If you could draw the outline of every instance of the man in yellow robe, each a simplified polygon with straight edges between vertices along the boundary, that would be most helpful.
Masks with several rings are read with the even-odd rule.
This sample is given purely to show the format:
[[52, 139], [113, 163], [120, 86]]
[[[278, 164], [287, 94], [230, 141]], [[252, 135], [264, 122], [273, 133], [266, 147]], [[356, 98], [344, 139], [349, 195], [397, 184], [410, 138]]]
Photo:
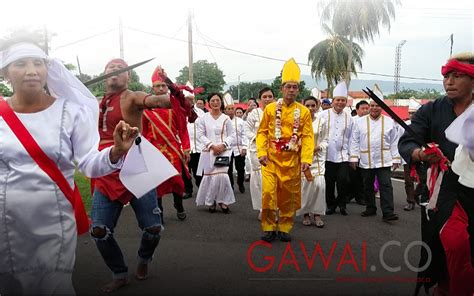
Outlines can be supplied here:
[[[281, 91], [283, 98], [266, 106], [256, 137], [257, 155], [262, 166], [262, 218], [261, 223], [264, 234], [260, 239], [270, 242], [277, 238], [277, 230], [280, 241], [292, 241], [289, 233], [293, 226], [295, 213], [301, 207], [301, 172], [309, 169], [313, 157], [314, 145], [312, 122], [310, 111], [303, 105], [295, 101], [299, 92], [300, 72], [295, 60], [291, 59], [283, 67]], [[279, 210], [278, 222], [276, 222], [276, 210]]]

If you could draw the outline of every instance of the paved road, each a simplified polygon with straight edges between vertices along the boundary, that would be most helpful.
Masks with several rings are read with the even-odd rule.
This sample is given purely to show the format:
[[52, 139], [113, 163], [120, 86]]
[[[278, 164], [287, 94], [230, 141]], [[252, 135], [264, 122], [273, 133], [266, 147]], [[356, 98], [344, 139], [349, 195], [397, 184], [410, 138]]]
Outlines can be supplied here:
[[[359, 213], [365, 208], [354, 203], [348, 205], [349, 216], [344, 217], [338, 214], [325, 217], [326, 226], [322, 229], [302, 225], [299, 218], [292, 232], [293, 240], [291, 244], [276, 242], [269, 247], [257, 243], [261, 233], [256, 212], [251, 209], [250, 194], [236, 193], [236, 203], [231, 208], [231, 214], [226, 215], [218, 211], [212, 215], [206, 208], [196, 208], [194, 199], [184, 200], [188, 218], [183, 222], [177, 220], [170, 196], [165, 198], [165, 230], [150, 269], [150, 279], [138, 283], [133, 277], [136, 261], [136, 255], [140, 234], [132, 209], [128, 206], [123, 211], [116, 234], [130, 268], [132, 283], [114, 294], [119, 295], [186, 295], [203, 294], [288, 295], [411, 295], [415, 286], [416, 273], [408, 269], [410, 265], [417, 266], [420, 246], [408, 247], [410, 243], [420, 241], [420, 209], [410, 212], [403, 212], [404, 200], [403, 183], [394, 180], [395, 206], [401, 220], [391, 224], [382, 222], [380, 211], [376, 217], [362, 218]], [[111, 280], [111, 275], [102, 260], [92, 240], [86, 236], [79, 238], [75, 272], [73, 278], [78, 296], [99, 294], [99, 287]], [[326, 261], [317, 252], [311, 266], [311, 257], [318, 243]], [[397, 267], [401, 270], [395, 271], [388, 270]], [[249, 251], [253, 243], [254, 249]]]

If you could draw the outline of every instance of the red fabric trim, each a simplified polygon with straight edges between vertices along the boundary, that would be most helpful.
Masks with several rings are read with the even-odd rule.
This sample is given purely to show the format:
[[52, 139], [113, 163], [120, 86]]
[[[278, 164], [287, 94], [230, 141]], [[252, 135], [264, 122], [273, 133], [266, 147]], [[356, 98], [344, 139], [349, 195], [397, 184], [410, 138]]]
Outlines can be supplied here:
[[70, 186], [67, 180], [54, 162], [47, 156], [28, 131], [5, 100], [0, 97], [0, 114], [31, 157], [38, 165], [57, 185], [71, 204], [73, 208], [76, 221], [78, 234], [82, 234], [89, 231], [89, 219], [85, 210], [83, 202], [76, 184], [74, 182], [74, 191]]
[[448, 61], [445, 65], [441, 67], [441, 71], [442, 75], [446, 75], [450, 72], [455, 71], [461, 72], [468, 75], [472, 77], [474, 77], [474, 65], [472, 64], [462, 63], [454, 59]]

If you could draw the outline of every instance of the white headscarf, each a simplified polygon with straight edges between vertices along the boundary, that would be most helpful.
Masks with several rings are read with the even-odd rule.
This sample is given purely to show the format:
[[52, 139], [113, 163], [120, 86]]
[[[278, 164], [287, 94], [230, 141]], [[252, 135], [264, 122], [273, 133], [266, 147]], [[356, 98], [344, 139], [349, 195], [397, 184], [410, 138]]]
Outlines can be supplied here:
[[47, 77], [47, 82], [48, 88], [52, 96], [64, 98], [72, 101], [80, 105], [86, 105], [91, 110], [94, 120], [98, 122], [99, 112], [99, 107], [97, 99], [95, 97], [84, 84], [67, 69], [60, 60], [53, 58], [49, 58], [40, 48], [33, 44], [29, 43], [18, 43], [11, 46], [5, 50], [0, 52], [0, 69], [4, 69], [11, 63], [23, 58], [38, 58], [45, 59], [48, 72]]

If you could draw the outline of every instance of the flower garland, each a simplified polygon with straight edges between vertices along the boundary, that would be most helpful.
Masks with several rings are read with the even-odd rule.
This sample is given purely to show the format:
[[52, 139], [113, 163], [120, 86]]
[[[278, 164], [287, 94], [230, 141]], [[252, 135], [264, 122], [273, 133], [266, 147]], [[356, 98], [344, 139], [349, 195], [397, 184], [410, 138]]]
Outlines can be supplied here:
[[275, 135], [276, 141], [275, 142], [277, 151], [299, 151], [299, 146], [297, 142], [298, 138], [297, 134], [300, 123], [300, 116], [301, 112], [299, 108], [296, 108], [294, 111], [293, 131], [291, 136], [290, 141], [285, 141], [281, 140], [281, 118], [283, 99], [280, 98], [277, 102], [276, 114], [275, 125]]

